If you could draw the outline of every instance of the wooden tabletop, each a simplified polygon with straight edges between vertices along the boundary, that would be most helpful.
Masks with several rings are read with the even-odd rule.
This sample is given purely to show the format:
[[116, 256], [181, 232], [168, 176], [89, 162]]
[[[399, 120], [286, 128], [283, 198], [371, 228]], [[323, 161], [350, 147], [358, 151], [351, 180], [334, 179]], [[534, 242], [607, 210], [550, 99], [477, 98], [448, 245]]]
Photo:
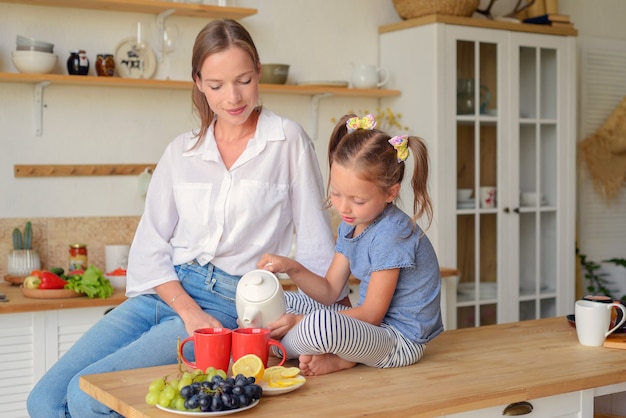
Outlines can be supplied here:
[[[370, 417], [423, 417], [460, 412], [501, 405], [569, 392], [626, 382], [626, 350], [583, 346], [578, 343], [575, 331], [564, 317], [554, 318], [447, 331], [430, 343], [422, 360], [413, 366], [391, 369], [375, 369], [360, 365], [351, 369], [322, 376], [308, 377], [305, 385], [293, 392], [274, 397], [262, 397], [259, 405], [249, 410], [238, 413], [238, 417], [275, 418], [279, 416], [288, 416], [295, 410], [300, 417], [353, 417], [366, 415]], [[152, 417], [173, 418], [173, 414], [145, 404], [144, 399], [149, 383], [157, 378], [177, 371], [177, 365], [157, 367], [83, 376], [80, 383], [82, 389], [125, 416], [136, 418]]]
[[0, 314], [50, 310], [106, 306], [116, 306], [126, 300], [125, 291], [120, 289], [116, 289], [111, 297], [103, 299], [99, 298], [91, 299], [85, 296], [71, 298], [51, 299], [39, 299], [27, 298], [23, 296], [19, 286], [14, 286], [7, 284], [0, 284], [0, 292], [5, 294], [9, 301], [0, 303]]

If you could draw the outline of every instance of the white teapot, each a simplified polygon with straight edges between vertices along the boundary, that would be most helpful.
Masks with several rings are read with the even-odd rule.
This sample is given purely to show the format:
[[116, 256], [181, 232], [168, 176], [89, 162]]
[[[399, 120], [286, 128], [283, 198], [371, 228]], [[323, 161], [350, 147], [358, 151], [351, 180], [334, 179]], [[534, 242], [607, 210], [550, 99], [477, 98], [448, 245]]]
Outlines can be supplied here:
[[249, 272], [242, 276], [238, 283], [236, 291], [236, 307], [237, 313], [241, 326], [245, 328], [266, 328], [269, 323], [277, 319], [285, 313], [286, 307], [284, 292], [282, 287], [277, 277], [273, 273], [266, 270], [258, 269]]
[[389, 81], [389, 75], [387, 71], [374, 65], [362, 64], [353, 64], [351, 83], [353, 88], [358, 88], [369, 89], [382, 87]]

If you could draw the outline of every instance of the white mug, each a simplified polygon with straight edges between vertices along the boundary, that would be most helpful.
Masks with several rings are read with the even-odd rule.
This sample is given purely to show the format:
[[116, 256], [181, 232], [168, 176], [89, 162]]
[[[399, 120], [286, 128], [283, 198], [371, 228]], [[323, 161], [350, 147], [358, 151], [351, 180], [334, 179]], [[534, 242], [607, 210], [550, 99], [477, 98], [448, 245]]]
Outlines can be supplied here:
[[105, 275], [119, 268], [126, 270], [128, 262], [128, 260], [130, 245], [122, 244], [117, 244], [113, 245], [105, 245]]
[[[626, 320], [626, 309], [620, 302], [606, 303], [595, 302], [584, 300], [578, 300], [575, 304], [575, 322], [578, 339], [581, 344], [587, 346], [602, 346], [607, 336], [619, 328]], [[620, 321], [612, 328], [610, 328], [611, 314], [613, 308], [619, 308], [622, 312], [622, 316]]]
[[480, 187], [480, 208], [496, 208], [496, 187], [488, 186], [486, 187]]

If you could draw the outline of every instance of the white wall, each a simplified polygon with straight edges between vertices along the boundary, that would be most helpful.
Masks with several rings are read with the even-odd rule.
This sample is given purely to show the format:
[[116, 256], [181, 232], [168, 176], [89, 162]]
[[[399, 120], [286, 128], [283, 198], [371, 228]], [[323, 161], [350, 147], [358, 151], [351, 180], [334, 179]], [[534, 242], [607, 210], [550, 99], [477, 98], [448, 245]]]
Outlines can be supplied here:
[[[579, 165], [577, 208], [579, 245], [582, 253], [587, 255], [589, 259], [597, 262], [614, 257], [626, 259], [626, 189], [623, 188], [618, 198], [609, 204], [594, 190], [585, 168]], [[621, 44], [623, 50], [626, 43], [626, 26], [623, 19], [626, 14], [626, 3], [622, 0], [561, 0], [559, 4], [559, 12], [569, 14], [579, 32], [579, 46], [591, 38], [607, 40], [603, 44], [608, 48]], [[610, 115], [613, 109], [623, 97], [616, 93], [626, 91], [623, 87], [626, 83], [626, 79], [616, 85], [610, 97], [602, 98], [595, 97], [596, 102], [615, 102], [605, 108], [603, 114], [589, 114], [580, 99], [581, 93], [586, 90], [588, 94], [597, 95], [598, 91], [590, 91], [585, 83], [586, 79], [581, 76], [579, 92], [579, 123], [578, 140], [583, 140], [597, 130]], [[626, 269], [609, 264], [604, 264], [603, 271], [608, 274], [607, 278], [613, 282], [612, 288], [616, 297], [626, 294]]]
[[[35, 136], [33, 118], [33, 85], [0, 82], [0, 217], [41, 217], [141, 215], [144, 201], [137, 193], [136, 176], [15, 178], [12, 171], [15, 164], [84, 164], [155, 163], [166, 145], [177, 134], [197, 127], [197, 122], [191, 111], [190, 93], [182, 91], [85, 87], [51, 85], [44, 89], [43, 135]], [[289, 82], [316, 80], [349, 80], [351, 62], [378, 63], [377, 27], [400, 20], [390, 0], [319, 0], [315, 1], [289, 0], [256, 1], [240, 0], [228, 4], [258, 9], [258, 14], [241, 20], [255, 40], [263, 62], [282, 62], [291, 64]], [[151, 15], [45, 7], [0, 3], [0, 72], [16, 72], [10, 60], [17, 34], [53, 42], [59, 59], [55, 73], [66, 74], [65, 63], [71, 49], [85, 49], [91, 62], [90, 75], [95, 74], [95, 60], [97, 53], [113, 53], [120, 42], [136, 33], [136, 22], [141, 20], [151, 33], [155, 32], [155, 17]], [[376, 109], [376, 99], [328, 98], [322, 100], [319, 115], [317, 148], [325, 174], [325, 141], [332, 128], [331, 117], [340, 115], [351, 109]], [[194, 38], [208, 20], [171, 16], [167, 22], [182, 29], [180, 46], [171, 56], [171, 74], [174, 79], [189, 80], [191, 51]], [[314, 131], [310, 96], [265, 95], [260, 100], [271, 109], [300, 122], [310, 133]], [[166, 69], [165, 65], [158, 68], [155, 78], [165, 78]]]

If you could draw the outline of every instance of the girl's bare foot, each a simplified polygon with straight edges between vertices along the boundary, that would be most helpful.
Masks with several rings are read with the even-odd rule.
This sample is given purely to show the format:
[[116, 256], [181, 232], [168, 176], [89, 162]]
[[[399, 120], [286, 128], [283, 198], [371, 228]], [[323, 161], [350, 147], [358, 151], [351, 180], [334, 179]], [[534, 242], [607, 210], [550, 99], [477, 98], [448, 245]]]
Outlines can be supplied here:
[[299, 355], [299, 367], [303, 375], [310, 376], [326, 374], [354, 367], [356, 363], [344, 359], [334, 354], [324, 354], [320, 355]]

